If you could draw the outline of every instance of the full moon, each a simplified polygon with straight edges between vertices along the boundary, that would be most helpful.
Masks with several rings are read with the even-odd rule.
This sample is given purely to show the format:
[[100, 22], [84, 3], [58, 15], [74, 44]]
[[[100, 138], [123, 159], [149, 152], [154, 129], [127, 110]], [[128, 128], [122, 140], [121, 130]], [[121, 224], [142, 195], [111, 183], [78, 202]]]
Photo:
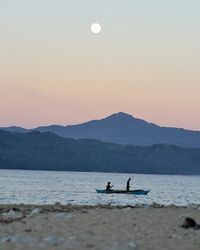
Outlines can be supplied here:
[[92, 33], [97, 34], [101, 32], [101, 25], [98, 23], [94, 23], [91, 25], [91, 29]]

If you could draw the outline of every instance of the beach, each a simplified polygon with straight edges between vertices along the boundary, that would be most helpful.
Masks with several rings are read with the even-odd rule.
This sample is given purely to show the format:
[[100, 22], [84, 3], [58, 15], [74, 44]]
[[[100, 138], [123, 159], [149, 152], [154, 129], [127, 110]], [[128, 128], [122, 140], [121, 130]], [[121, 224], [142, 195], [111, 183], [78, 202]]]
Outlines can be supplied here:
[[186, 207], [167, 206], [163, 206], [156, 204], [149, 206], [89, 206], [82, 206], [62, 205], [58, 203], [53, 205], [0, 205], [0, 250], [6, 250], [15, 249], [19, 250], [32, 249], [100, 249], [110, 250], [114, 249], [118, 250], [135, 249], [147, 250], [152, 249], [156, 250], [165, 249], [187, 250], [200, 249], [200, 231], [193, 228], [186, 229], [181, 227], [186, 217], [191, 217], [200, 223], [200, 206], [195, 205]]

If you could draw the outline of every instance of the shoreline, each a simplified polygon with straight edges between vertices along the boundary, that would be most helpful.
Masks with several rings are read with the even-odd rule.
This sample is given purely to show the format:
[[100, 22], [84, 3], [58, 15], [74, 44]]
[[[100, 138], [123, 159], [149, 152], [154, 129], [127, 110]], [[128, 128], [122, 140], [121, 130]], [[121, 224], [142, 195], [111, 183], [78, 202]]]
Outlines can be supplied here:
[[172, 204], [166, 205], [157, 203], [147, 204], [140, 204], [140, 203], [132, 205], [118, 205], [110, 203], [108, 204], [98, 204], [94, 205], [82, 204], [83, 205], [77, 204], [64, 204], [57, 202], [56, 203], [50, 204], [40, 204], [32, 203], [34, 204], [28, 203], [30, 204], [23, 203], [17, 204], [19, 203], [1, 204], [0, 202], [0, 213], [2, 213], [2, 211], [6, 211], [10, 209], [22, 210], [25, 209], [30, 210], [34, 208], [38, 208], [42, 209], [47, 212], [50, 211], [55, 212], [64, 211], [68, 211], [86, 209], [98, 209], [96, 208], [103, 209], [122, 209], [127, 208], [134, 209], [145, 208], [143, 209], [158, 208], [171, 208], [175, 209], [177, 208], [196, 209], [200, 211], [200, 203], [192, 203], [185, 205], [178, 205]]
[[14, 168], [0, 168], [0, 170], [17, 171], [25, 171], [42, 172], [61, 172], [78, 173], [91, 173], [112, 174], [129, 175], [147, 175], [170, 176], [190, 177], [200, 177], [200, 173], [198, 174], [188, 174], [184, 173], [180, 174], [160, 173], [147, 173], [125, 172], [117, 172], [95, 171], [91, 171], [67, 170], [61, 170], [43, 169], [32, 169]]
[[123, 206], [101, 205], [92, 206], [84, 205], [62, 205], [58, 203], [51, 205], [14, 204], [0, 205], [0, 250], [15, 249], [19, 250], [34, 249], [51, 249], [83, 249], [124, 250], [128, 249], [149, 250], [171, 249], [182, 250], [196, 250], [200, 249], [200, 231], [193, 228], [185, 229], [181, 227], [186, 217], [191, 217], [195, 219], [197, 223], [200, 223], [200, 205], [178, 206], [171, 205], [167, 206], [156, 204], [149, 206], [142, 205], [132, 206]]

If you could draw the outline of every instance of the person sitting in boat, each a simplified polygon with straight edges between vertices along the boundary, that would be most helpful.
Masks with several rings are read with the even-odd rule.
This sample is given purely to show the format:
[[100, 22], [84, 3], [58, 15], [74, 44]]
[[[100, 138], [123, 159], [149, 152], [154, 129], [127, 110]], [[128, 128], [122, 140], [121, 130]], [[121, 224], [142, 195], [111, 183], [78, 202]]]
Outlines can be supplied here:
[[108, 182], [106, 186], [106, 190], [108, 191], [112, 189], [111, 188], [114, 186], [110, 184], [112, 183], [110, 182]]
[[127, 182], [126, 189], [127, 193], [130, 189], [130, 184], [131, 178], [129, 178]]

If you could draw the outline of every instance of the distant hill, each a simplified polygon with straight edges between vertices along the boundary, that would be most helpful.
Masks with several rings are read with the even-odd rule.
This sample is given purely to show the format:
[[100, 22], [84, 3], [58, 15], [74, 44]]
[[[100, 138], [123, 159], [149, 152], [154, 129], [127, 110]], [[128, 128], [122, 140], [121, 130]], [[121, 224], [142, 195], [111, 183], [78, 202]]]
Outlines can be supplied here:
[[[100, 120], [94, 120], [84, 123], [76, 125], [64, 126], [54, 125], [40, 127], [33, 129], [42, 132], [52, 132], [60, 136], [67, 138], [73, 138], [78, 139], [82, 138], [95, 139], [107, 142], [123, 144], [125, 145], [128, 144], [144, 146], [152, 145], [157, 144], [169, 144], [187, 147], [200, 147], [200, 131], [193, 131], [179, 128], [161, 127], [155, 124], [146, 122], [146, 121], [139, 119], [125, 113], [120, 112]], [[30, 131], [31, 130], [21, 129], [17, 127], [11, 127], [9, 128], [3, 128], [7, 130], [7, 131], [24, 132]]]
[[144, 173], [151, 174], [200, 174], [200, 149], [179, 147], [165, 144], [149, 146], [143, 146], [122, 145], [107, 143], [91, 139], [81, 139], [79, 140], [62, 138], [52, 133], [43, 133], [34, 131], [29, 133], [16, 133], [0, 130], [0, 168], [7, 169], [47, 170], [68, 171], [91, 171], [114, 172]]
[[3, 130], [11, 132], [14, 132], [25, 133], [30, 131], [27, 129], [15, 126], [11, 126], [9, 127], [1, 127], [0, 129]]

